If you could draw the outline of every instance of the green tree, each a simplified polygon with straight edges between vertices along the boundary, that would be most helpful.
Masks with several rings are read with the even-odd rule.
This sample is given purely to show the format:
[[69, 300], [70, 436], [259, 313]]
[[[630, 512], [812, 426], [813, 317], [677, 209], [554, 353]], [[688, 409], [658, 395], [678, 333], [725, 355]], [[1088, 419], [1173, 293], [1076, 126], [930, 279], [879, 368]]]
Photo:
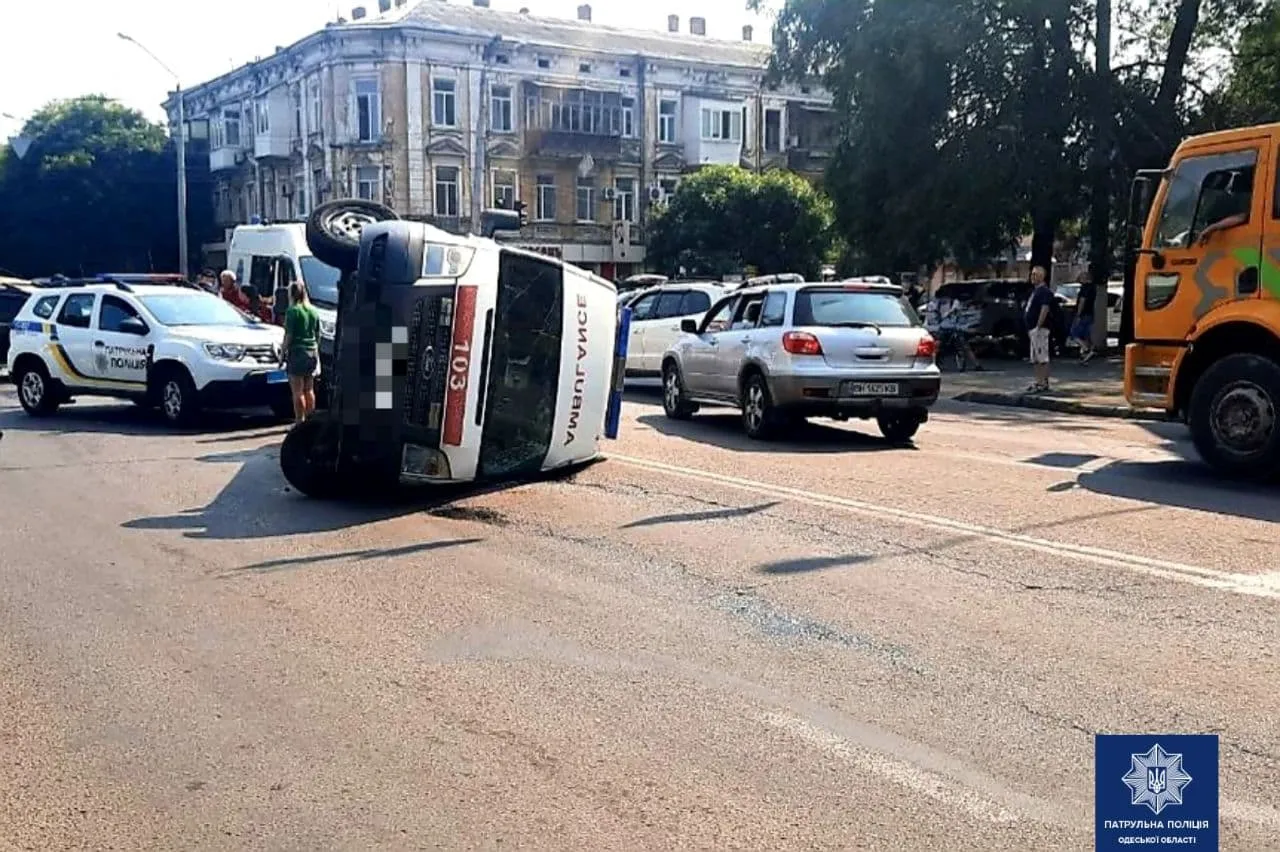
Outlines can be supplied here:
[[[141, 114], [103, 96], [92, 95], [49, 104], [30, 118], [21, 132], [31, 145], [20, 159], [11, 149], [0, 164], [0, 253], [5, 265], [21, 275], [84, 274], [106, 271], [177, 270], [176, 172], [173, 149], [163, 128], [146, 120]], [[198, 237], [208, 233], [212, 218], [202, 185], [200, 163], [189, 156], [195, 179], [190, 184], [189, 228]]]
[[1280, 121], [1280, 6], [1271, 5], [1241, 33], [1226, 85], [1208, 97], [1201, 118], [1203, 126], [1216, 128], [1252, 125]]
[[740, 274], [745, 267], [753, 267], [761, 274], [788, 272], [816, 275], [831, 249], [831, 211], [829, 201], [805, 179], [782, 170], [757, 173], [734, 166], [708, 166], [697, 171], [683, 181], [665, 209], [652, 220], [648, 246], [650, 265], [669, 274], [677, 274], [682, 267], [687, 275], [718, 277], [728, 274]]

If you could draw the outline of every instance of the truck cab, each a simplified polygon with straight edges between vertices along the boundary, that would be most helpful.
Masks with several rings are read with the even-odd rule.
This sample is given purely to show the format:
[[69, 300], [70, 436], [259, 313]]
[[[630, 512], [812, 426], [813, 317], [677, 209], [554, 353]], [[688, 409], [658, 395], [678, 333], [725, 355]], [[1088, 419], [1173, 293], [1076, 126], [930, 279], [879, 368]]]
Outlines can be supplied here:
[[[1131, 219], [1145, 218], [1144, 226], [1131, 232], [1133, 338], [1125, 353], [1125, 395], [1132, 405], [1160, 408], [1187, 423], [1201, 458], [1225, 474], [1269, 479], [1280, 473], [1280, 278], [1280, 194], [1277, 179], [1277, 146], [1280, 142], [1280, 123], [1213, 133], [1187, 139], [1178, 147], [1165, 170], [1138, 173], [1131, 199]], [[1151, 202], [1145, 217], [1139, 212]]]

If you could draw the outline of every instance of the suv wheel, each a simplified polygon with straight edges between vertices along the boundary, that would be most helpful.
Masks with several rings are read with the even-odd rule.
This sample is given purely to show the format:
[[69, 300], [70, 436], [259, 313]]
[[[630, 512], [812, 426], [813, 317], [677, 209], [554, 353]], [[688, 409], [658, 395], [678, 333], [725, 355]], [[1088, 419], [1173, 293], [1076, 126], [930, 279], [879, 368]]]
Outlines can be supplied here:
[[910, 415], [895, 414], [877, 416], [877, 423], [883, 435], [890, 444], [902, 446], [910, 444], [921, 424], [920, 420]]
[[23, 364], [13, 379], [18, 391], [19, 400], [22, 407], [30, 416], [44, 416], [52, 414], [56, 411], [60, 403], [47, 371], [42, 364]]
[[746, 380], [742, 394], [742, 417], [744, 430], [749, 438], [757, 440], [767, 440], [775, 436], [783, 419], [774, 406], [764, 376], [758, 373], [752, 373]]
[[163, 371], [156, 383], [156, 394], [161, 412], [167, 422], [176, 426], [187, 426], [195, 421], [199, 413], [198, 393], [189, 375], [184, 369], [175, 367]]
[[688, 401], [679, 370], [675, 364], [668, 362], [663, 368], [663, 402], [664, 412], [668, 418], [679, 420], [688, 420], [697, 409], [696, 405]]

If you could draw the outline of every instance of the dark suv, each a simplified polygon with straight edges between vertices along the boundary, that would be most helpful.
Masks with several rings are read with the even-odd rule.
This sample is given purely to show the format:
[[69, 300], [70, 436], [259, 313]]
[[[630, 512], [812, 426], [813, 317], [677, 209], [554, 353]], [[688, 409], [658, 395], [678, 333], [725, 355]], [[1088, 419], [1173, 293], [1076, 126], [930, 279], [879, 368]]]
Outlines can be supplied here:
[[[1024, 311], [1034, 286], [1028, 281], [1017, 279], [983, 279], [944, 283], [939, 287], [925, 309], [926, 328], [936, 335], [940, 329], [942, 317], [954, 307], [948, 323], [979, 344], [1007, 351], [1025, 353], [1028, 347]], [[1056, 298], [1051, 307], [1050, 325], [1052, 346], [1055, 351], [1060, 350], [1067, 337], [1067, 321], [1061, 298]]]
[[0, 282], [0, 368], [6, 364], [10, 345], [11, 326], [14, 318], [27, 300], [30, 292], [22, 284], [6, 282]]

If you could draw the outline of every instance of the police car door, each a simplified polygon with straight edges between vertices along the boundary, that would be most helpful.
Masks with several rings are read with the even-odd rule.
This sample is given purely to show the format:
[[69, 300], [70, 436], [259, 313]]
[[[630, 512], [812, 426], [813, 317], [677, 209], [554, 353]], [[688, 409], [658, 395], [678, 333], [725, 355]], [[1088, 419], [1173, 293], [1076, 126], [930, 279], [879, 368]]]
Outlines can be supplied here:
[[150, 343], [150, 329], [137, 310], [125, 299], [109, 294], [102, 294], [95, 319], [93, 339], [94, 355], [93, 366], [97, 378], [146, 385]]

